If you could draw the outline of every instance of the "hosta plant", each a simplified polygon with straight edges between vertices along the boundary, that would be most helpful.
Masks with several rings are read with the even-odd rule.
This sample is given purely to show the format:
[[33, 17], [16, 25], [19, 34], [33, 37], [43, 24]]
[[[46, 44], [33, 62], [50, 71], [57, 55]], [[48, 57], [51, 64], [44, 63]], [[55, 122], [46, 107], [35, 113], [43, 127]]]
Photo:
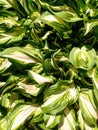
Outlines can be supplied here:
[[0, 130], [98, 130], [98, 0], [93, 0], [51, 0], [48, 1], [44, 0], [0, 0]]

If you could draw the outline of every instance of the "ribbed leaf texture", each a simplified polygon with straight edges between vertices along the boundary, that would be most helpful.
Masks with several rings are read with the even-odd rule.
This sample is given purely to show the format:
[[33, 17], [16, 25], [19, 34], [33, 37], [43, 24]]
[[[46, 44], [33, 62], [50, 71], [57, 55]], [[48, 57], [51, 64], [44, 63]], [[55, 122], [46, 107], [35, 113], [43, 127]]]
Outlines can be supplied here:
[[0, 0], [0, 130], [98, 130], [98, 0]]

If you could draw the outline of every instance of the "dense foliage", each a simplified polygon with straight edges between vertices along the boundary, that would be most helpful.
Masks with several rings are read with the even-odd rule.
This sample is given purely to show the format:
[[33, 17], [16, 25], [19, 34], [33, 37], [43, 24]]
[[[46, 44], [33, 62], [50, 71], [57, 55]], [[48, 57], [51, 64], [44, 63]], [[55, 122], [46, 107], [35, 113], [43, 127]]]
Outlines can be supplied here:
[[0, 0], [0, 130], [98, 130], [98, 1], [96, 0], [28, 0]]

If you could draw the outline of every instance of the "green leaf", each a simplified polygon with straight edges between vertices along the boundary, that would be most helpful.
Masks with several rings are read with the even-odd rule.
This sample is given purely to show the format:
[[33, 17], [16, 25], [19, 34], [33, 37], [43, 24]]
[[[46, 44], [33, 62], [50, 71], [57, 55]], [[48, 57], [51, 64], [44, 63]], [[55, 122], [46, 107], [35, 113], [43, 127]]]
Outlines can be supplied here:
[[61, 93], [62, 92], [68, 89], [68, 85], [69, 85], [66, 81], [62, 80], [59, 80], [59, 81], [52, 85], [48, 88], [45, 90], [44, 99], [45, 100], [49, 99], [47, 98], [50, 97], [52, 95]]
[[27, 104], [18, 104], [6, 117], [7, 122], [6, 129], [10, 130], [14, 130], [18, 129], [21, 125], [23, 125], [24, 122], [32, 115], [33, 115], [34, 111], [36, 110], [36, 106], [31, 105]]
[[2, 87], [0, 91], [2, 94], [2, 95], [7, 91], [14, 87], [17, 83], [19, 81], [19, 77], [12, 75], [7, 79], [6, 83], [2, 86]]
[[98, 68], [96, 66], [92, 71], [91, 75], [89, 76], [92, 78], [93, 82], [98, 90]]
[[0, 6], [2, 6], [7, 9], [7, 8], [11, 8], [11, 6], [8, 2], [7, 0], [0, 0]]
[[39, 127], [43, 130], [52, 130], [48, 128], [45, 128], [47, 127], [43, 124], [38, 124]]
[[[30, 47], [30, 50], [28, 46], [28, 48], [24, 47], [26, 48], [18, 47], [10, 47], [12, 48], [8, 48], [3, 51], [0, 53], [1, 57], [3, 57], [7, 58], [13, 63], [17, 66], [18, 64], [21, 65], [35, 64], [37, 61], [38, 63], [41, 62], [42, 59], [41, 58], [40, 52], [39, 54], [36, 50], [35, 51], [33, 47], [32, 50]], [[17, 67], [22, 68], [20, 66]]]
[[76, 102], [76, 101], [78, 97], [77, 94], [78, 96], [77, 90], [75, 89], [73, 84], [68, 84], [70, 85], [66, 84], [62, 84], [62, 81], [60, 86], [60, 83], [56, 84], [52, 86], [47, 90], [46, 90], [45, 94], [45, 98], [44, 98], [45, 100], [43, 104], [42, 105], [42, 109], [45, 113], [56, 114], [61, 112], [69, 105], [71, 105]]
[[41, 107], [44, 113], [56, 114], [59, 113], [65, 109], [68, 104], [68, 100], [69, 92], [67, 89], [66, 91], [60, 92], [60, 93], [49, 96], [47, 100], [43, 103]]
[[98, 55], [97, 57], [98, 50], [97, 44], [98, 42], [97, 34], [98, 16], [98, 1], [96, 0], [54, 0], [0, 0], [0, 130], [68, 130], [97, 130], [98, 128], [98, 71]]
[[63, 113], [61, 121], [58, 126], [58, 130], [62, 130], [66, 129], [71, 130], [76, 130], [76, 120], [75, 113], [74, 109], [67, 108], [63, 111], [65, 112]]
[[5, 118], [1, 120], [0, 121], [0, 129], [2, 130], [6, 130], [6, 124], [7, 122]]
[[98, 68], [96, 66], [89, 75], [92, 79], [92, 81], [94, 85], [93, 94], [94, 92], [94, 98], [93, 96], [95, 104], [98, 110], [98, 93], [97, 95], [98, 91]]
[[92, 103], [90, 101], [88, 91], [84, 92], [81, 92], [80, 94], [79, 101], [80, 109], [82, 113], [84, 119], [91, 125], [97, 126], [96, 125], [98, 119], [98, 115], [97, 111], [94, 107]]
[[21, 0], [19, 1], [25, 11], [29, 16], [30, 14], [31, 13], [37, 10], [37, 12], [40, 8], [39, 2], [34, 0], [28, 0], [30, 1], [25, 0]]
[[83, 19], [79, 17], [74, 11], [68, 10], [67, 11], [63, 11], [55, 13], [54, 14], [62, 19], [67, 22], [76, 22], [81, 20]]
[[7, 93], [1, 97], [1, 106], [5, 107], [6, 108], [10, 108], [10, 102], [9, 97], [12, 95], [9, 93]]
[[10, 5], [13, 6], [13, 7], [19, 14], [20, 12], [20, 16], [21, 14], [24, 18], [26, 15], [26, 13], [24, 9], [21, 5], [19, 1], [15, 0], [7, 0]]
[[6, 24], [8, 28], [11, 28], [13, 26], [19, 26], [21, 24], [19, 23], [18, 22], [18, 17], [16, 16], [13, 17], [9, 16], [7, 17], [0, 17], [0, 24]]
[[1, 61], [0, 66], [0, 73], [3, 73], [12, 65], [11, 62], [8, 61], [8, 59], [0, 58], [0, 63]]
[[51, 129], [55, 127], [60, 121], [61, 119], [61, 115], [51, 115], [45, 114], [44, 117], [45, 126], [48, 128], [52, 128]]
[[[25, 29], [23, 29], [22, 27], [11, 28], [9, 31], [5, 32], [2, 33], [2, 32], [0, 33], [0, 44], [2, 45], [3, 44], [4, 45], [4, 44], [10, 45], [11, 44], [15, 42], [19, 42], [20, 40], [22, 40], [25, 35]], [[10, 26], [13, 26], [10, 24]], [[8, 22], [10, 22], [9, 20]], [[6, 21], [7, 22], [7, 21]], [[8, 23], [7, 23], [8, 24]]]
[[52, 29], [58, 30], [56, 31], [63, 33], [61, 32], [65, 32], [69, 30], [69, 26], [67, 25], [66, 24], [61, 18], [55, 15], [50, 14], [52, 13], [46, 12], [45, 13], [44, 12], [42, 16], [41, 14], [40, 20], [46, 24], [52, 27], [54, 28]]
[[79, 110], [78, 113], [78, 117], [79, 125], [81, 129], [81, 130], [85, 130], [83, 129], [88, 130], [88, 129], [91, 130], [97, 130], [97, 127], [92, 126], [84, 120], [84, 119], [82, 115], [81, 110]]
[[19, 87], [22, 91], [23, 90], [24, 93], [27, 93], [33, 96], [38, 96], [45, 86], [43, 85], [40, 86], [32, 83], [33, 84], [22, 83], [24, 82], [18, 82], [17, 86], [18, 84], [18, 89]]
[[96, 26], [98, 26], [98, 20], [96, 20], [92, 21], [90, 23], [90, 21], [85, 24], [85, 31], [86, 29], [85, 34], [86, 35]]
[[69, 58], [70, 62], [76, 67], [81, 68], [87, 70], [88, 70], [92, 69], [95, 64], [95, 60], [96, 54], [95, 50], [93, 48], [90, 50], [88, 50], [84, 45], [81, 49], [77, 47], [75, 47], [70, 51]]
[[85, 123], [86, 123], [83, 118], [81, 110], [79, 108], [78, 115], [78, 119], [79, 125], [81, 129], [82, 130], [86, 129], [85, 128]]
[[54, 83], [52, 82], [56, 79], [52, 76], [43, 76], [39, 74], [36, 74], [38, 73], [31, 71], [33, 70], [28, 70], [28, 75], [31, 79], [32, 80], [33, 80], [40, 85], [44, 84], [45, 83]]
[[36, 111], [35, 109], [34, 114], [30, 122], [30, 124], [33, 124], [35, 122], [39, 122], [43, 120], [44, 113], [43, 112], [40, 106], [37, 106]]
[[93, 89], [94, 97], [94, 101], [97, 109], [98, 111], [98, 90], [94, 85], [94, 91]]

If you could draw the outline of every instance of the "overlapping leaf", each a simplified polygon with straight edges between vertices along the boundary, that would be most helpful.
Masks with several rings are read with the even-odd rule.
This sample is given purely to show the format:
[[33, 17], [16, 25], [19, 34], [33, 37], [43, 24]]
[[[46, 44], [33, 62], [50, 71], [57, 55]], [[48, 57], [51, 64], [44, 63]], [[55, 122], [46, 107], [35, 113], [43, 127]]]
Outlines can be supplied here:
[[58, 0], [48, 0], [50, 1], [42, 0], [0, 0], [0, 130], [15, 130], [19, 129], [24, 130], [69, 130], [98, 130], [98, 62], [98, 46], [97, 48], [98, 40], [98, 33], [97, 29], [98, 21], [98, 4], [97, 0], [72, 0]]

